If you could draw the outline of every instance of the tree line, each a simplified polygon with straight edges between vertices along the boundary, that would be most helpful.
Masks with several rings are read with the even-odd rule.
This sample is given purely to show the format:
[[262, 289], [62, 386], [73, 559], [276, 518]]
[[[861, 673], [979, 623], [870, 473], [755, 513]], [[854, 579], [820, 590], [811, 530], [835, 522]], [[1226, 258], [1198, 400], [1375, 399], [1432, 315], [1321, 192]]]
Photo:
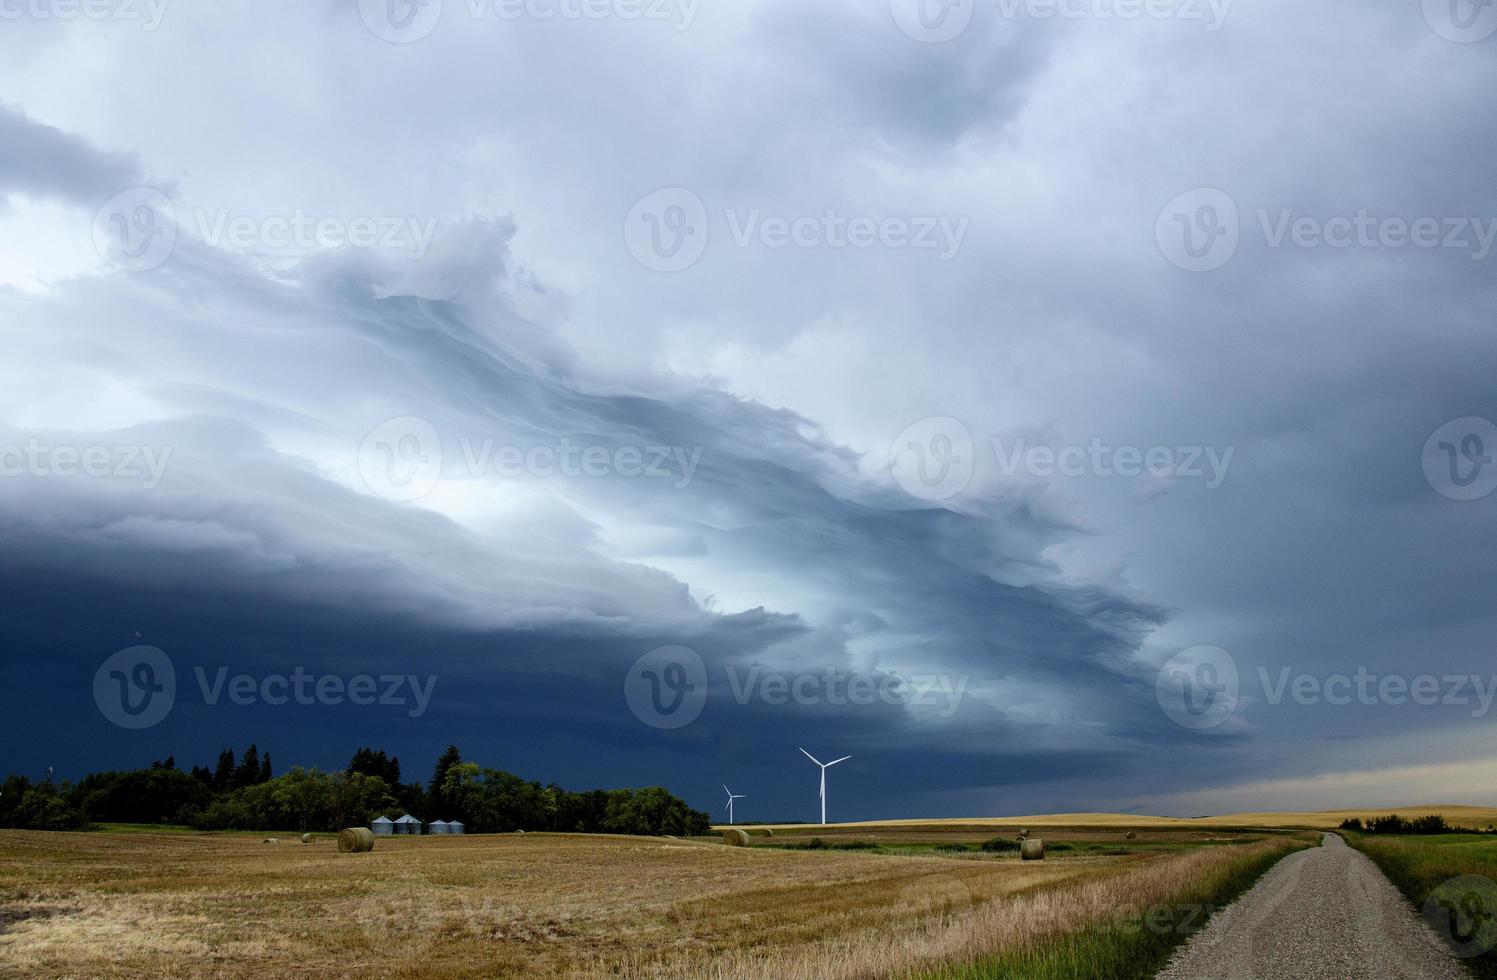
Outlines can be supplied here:
[[1442, 815], [1434, 814], [1408, 819], [1396, 814], [1385, 815], [1364, 820], [1354, 817], [1346, 819], [1339, 825], [1339, 829], [1371, 834], [1414, 835], [1470, 834], [1488, 834], [1497, 833], [1491, 825], [1484, 830], [1449, 825]]
[[461, 820], [469, 833], [507, 832], [516, 830], [687, 836], [709, 832], [709, 814], [694, 810], [662, 787], [571, 792], [554, 783], [544, 784], [464, 760], [456, 746], [449, 746], [436, 761], [429, 782], [402, 782], [400, 760], [383, 749], [359, 748], [342, 771], [328, 772], [298, 766], [275, 776], [270, 757], [252, 745], [236, 758], [231, 748], [221, 751], [215, 767], [197, 766], [183, 772], [171, 756], [144, 769], [93, 773], [76, 782], [33, 781], [13, 773], [0, 787], [0, 826], [52, 830], [82, 829], [97, 823], [180, 824], [203, 830], [284, 830], [332, 832], [347, 826], [366, 825], [377, 815], [395, 817], [408, 812], [424, 821]]

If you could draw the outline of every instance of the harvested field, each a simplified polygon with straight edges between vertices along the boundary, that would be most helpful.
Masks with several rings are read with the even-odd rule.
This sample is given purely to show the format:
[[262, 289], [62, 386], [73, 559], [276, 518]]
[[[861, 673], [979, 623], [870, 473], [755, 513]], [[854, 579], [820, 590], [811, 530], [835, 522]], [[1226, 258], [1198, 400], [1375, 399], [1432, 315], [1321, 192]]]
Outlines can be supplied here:
[[1294, 812], [1256, 812], [1184, 818], [1115, 813], [1081, 813], [982, 818], [910, 819], [833, 824], [824, 827], [801, 824], [738, 825], [752, 832], [765, 826], [773, 827], [775, 832], [803, 830], [824, 833], [840, 830], [858, 831], [875, 828], [924, 829], [937, 830], [957, 827], [963, 830], [1019, 833], [1020, 829], [1029, 828], [1038, 833], [1041, 828], [1059, 827], [1076, 828], [1086, 827], [1110, 829], [1174, 828], [1182, 830], [1220, 828], [1282, 828], [1335, 829], [1345, 819], [1393, 814], [1411, 818], [1432, 814], [1443, 815], [1452, 826], [1483, 828], [1497, 824], [1497, 808], [1437, 804], [1391, 808], [1375, 807], [1358, 809]]
[[[1164, 893], [1226, 853], [1280, 846], [1279, 842], [1111, 857], [1079, 856], [1023, 864], [1011, 857], [984, 860], [726, 847], [716, 842], [545, 834], [381, 839], [373, 853], [339, 854], [331, 837], [295, 847], [264, 847], [259, 836], [132, 833], [68, 834], [0, 831], [0, 969], [28, 976], [333, 976], [704, 975], [811, 977], [894, 975], [992, 953], [994, 944], [1029, 942], [1053, 930], [1084, 928], [1091, 918]], [[1046, 922], [1039, 932], [1019, 923]]]
[[[978, 844], [993, 837], [1017, 839], [1018, 827], [968, 824], [948, 826], [922, 824], [907, 826], [884, 824], [834, 825], [826, 827], [790, 825], [776, 826], [772, 837], [763, 834], [761, 828], [745, 827], [754, 844], [762, 845], [804, 842], [817, 838], [831, 842], [866, 841], [892, 847], [927, 844], [960, 843]], [[1116, 826], [1031, 824], [1031, 835], [1080, 843], [1118, 843], [1189, 846], [1219, 843], [1248, 843], [1265, 837], [1266, 829], [1249, 828]], [[1128, 833], [1135, 833], [1135, 838], [1129, 842]]]

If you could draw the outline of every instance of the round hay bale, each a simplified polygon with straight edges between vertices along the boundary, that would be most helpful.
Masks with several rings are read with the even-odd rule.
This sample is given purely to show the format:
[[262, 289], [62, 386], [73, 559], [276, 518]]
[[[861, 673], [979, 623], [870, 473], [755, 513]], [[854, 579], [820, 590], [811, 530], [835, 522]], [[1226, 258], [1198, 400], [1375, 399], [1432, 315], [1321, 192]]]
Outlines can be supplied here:
[[1026, 828], [1019, 830], [1018, 838], [1021, 840], [1026, 839], [1029, 835], [1030, 831]]
[[340, 853], [361, 853], [373, 851], [375, 844], [375, 836], [368, 828], [363, 827], [345, 828], [340, 832], [337, 839], [337, 848]]
[[726, 846], [741, 847], [746, 847], [750, 845], [750, 839], [748, 834], [741, 829], [735, 828], [730, 828], [722, 831], [723, 841]]
[[772, 828], [765, 828], [765, 835], [769, 837], [774, 837], [774, 832]]
[[1025, 839], [1021, 847], [1021, 857], [1023, 861], [1038, 860], [1043, 860], [1045, 857], [1045, 843], [1043, 839]]
[[313, 842], [314, 838], [311, 833], [303, 833], [300, 838], [300, 842], [304, 844], [308, 844]]
[[1125, 839], [1130, 840], [1135, 840], [1137, 837], [1137, 833], [1130, 831], [1125, 835]]
[[278, 844], [280, 839], [276, 838], [266, 838], [261, 842], [264, 844]]

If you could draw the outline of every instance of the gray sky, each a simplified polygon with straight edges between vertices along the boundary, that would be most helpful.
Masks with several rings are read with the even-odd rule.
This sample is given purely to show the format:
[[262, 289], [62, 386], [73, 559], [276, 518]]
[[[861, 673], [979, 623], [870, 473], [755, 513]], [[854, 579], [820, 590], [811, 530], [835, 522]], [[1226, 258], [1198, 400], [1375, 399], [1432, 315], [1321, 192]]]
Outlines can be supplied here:
[[[1, 575], [31, 603], [6, 610], [7, 658], [37, 678], [3, 696], [28, 726], [15, 768], [125, 766], [201, 740], [275, 742], [279, 758], [333, 766], [370, 740], [421, 762], [452, 740], [486, 763], [569, 784], [663, 782], [705, 807], [726, 779], [771, 815], [796, 816], [815, 773], [794, 749], [855, 757], [832, 778], [847, 817], [1132, 808], [1161, 812], [1497, 800], [1471, 772], [1489, 753], [1497, 451], [1493, 389], [1497, 195], [1491, 183], [1497, 10], [1433, 2], [1106, 2], [550, 2], [102, 3], [97, 19], [37, 0], [0, 12], [0, 447], [40, 447], [0, 481]], [[263, 677], [301, 664], [345, 677], [366, 662], [438, 679], [430, 710], [417, 719], [324, 705], [208, 704], [192, 667]], [[121, 732], [89, 693], [103, 658], [136, 642], [158, 645], [176, 664], [178, 705], [160, 725]], [[681, 645], [700, 658], [704, 703], [689, 724], [655, 728], [631, 701], [647, 650]], [[72, 473], [57, 447], [104, 448], [108, 474]], [[60, 721], [111, 746], [101, 761], [53, 729]], [[1397, 697], [1425, 673], [1439, 684], [1431, 705]], [[1178, 685], [1223, 683], [1230, 669], [1239, 683], [1202, 702]], [[1360, 669], [1372, 695], [1328, 704]], [[863, 682], [881, 693], [865, 705], [837, 694]]]

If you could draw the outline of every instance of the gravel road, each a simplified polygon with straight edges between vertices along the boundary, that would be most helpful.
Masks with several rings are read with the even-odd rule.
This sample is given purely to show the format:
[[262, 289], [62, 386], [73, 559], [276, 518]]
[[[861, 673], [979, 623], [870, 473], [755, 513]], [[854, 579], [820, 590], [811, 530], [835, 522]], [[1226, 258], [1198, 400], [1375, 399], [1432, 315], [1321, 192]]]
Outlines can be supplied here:
[[1389, 977], [1413, 980], [1469, 980], [1469, 975], [1369, 858], [1346, 845], [1340, 837], [1327, 834], [1321, 847], [1298, 852], [1280, 861], [1257, 884], [1182, 946], [1159, 976], [1159, 980], [1280, 980], [1284, 978], [1315, 978], [1319, 980], [1378, 980]]

